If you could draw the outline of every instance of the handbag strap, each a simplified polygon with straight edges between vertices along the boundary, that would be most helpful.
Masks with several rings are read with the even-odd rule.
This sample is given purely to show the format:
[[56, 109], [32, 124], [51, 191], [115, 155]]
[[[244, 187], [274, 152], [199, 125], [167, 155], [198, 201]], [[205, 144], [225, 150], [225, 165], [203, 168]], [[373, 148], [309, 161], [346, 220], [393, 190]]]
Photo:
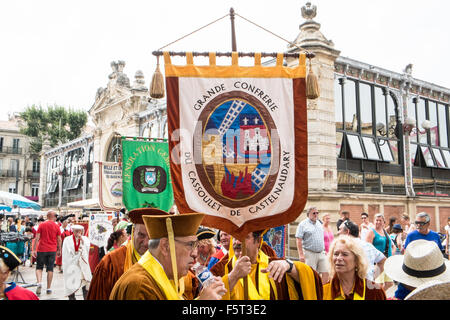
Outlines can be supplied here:
[[385, 236], [386, 240], [386, 244], [384, 254], [387, 258], [388, 257], [389, 251], [390, 238], [386, 231], [386, 230], [383, 229]]

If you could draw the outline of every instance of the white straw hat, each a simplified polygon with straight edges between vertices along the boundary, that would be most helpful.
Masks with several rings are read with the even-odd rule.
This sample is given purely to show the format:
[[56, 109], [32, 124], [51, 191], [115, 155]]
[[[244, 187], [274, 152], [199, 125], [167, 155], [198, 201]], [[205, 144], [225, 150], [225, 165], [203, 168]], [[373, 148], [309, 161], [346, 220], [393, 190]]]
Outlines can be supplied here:
[[450, 300], [450, 282], [443, 282], [435, 280], [436, 281], [431, 281], [425, 284], [418, 287], [409, 294], [404, 300]]
[[404, 255], [395, 255], [388, 258], [385, 263], [384, 268], [387, 275], [394, 280], [399, 282], [416, 288], [428, 282], [436, 280], [444, 282], [450, 281], [450, 262], [444, 258], [438, 246], [434, 241], [420, 240], [415, 240], [408, 245]]

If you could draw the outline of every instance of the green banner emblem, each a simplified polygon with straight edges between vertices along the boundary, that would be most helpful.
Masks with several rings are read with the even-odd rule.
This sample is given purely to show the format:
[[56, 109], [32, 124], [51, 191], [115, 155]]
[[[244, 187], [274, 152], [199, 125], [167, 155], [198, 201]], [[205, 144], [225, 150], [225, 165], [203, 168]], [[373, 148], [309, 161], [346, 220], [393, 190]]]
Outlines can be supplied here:
[[144, 140], [132, 140], [122, 137], [123, 167], [123, 202], [127, 210], [146, 207], [154, 207], [162, 210], [169, 211], [172, 206], [174, 201], [170, 171], [168, 146], [168, 142], [155, 142]]

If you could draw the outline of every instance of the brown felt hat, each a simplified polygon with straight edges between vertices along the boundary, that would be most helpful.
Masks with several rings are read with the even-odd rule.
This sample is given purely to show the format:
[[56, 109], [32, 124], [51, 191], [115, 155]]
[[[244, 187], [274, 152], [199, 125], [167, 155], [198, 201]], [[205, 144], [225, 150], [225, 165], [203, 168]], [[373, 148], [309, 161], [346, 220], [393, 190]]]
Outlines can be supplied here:
[[150, 239], [157, 239], [164, 238], [168, 237], [167, 221], [170, 217], [172, 227], [173, 229], [174, 237], [182, 237], [196, 235], [198, 228], [201, 223], [203, 219], [204, 215], [203, 213], [185, 213], [187, 214], [165, 215], [143, 215], [142, 217]]
[[128, 216], [129, 218], [133, 224], [144, 224], [144, 222], [142, 218], [143, 215], [169, 215], [169, 213], [160, 209], [156, 208], [137, 208], [130, 211], [129, 210]]

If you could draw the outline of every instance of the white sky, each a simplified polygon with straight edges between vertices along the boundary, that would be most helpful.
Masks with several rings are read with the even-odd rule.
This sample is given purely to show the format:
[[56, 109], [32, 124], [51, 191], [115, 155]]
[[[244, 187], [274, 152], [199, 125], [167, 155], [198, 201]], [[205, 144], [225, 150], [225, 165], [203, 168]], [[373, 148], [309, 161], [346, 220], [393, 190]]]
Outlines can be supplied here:
[[[293, 41], [299, 33], [299, 25], [305, 21], [301, 16], [301, 7], [308, 1], [290, 0], [165, 0], [80, 0], [76, 1], [60, 0], [15, 0], [0, 2], [0, 120], [6, 120], [8, 112], [21, 112], [29, 105], [40, 104], [44, 107], [55, 103], [78, 110], [88, 110], [93, 105], [97, 88], [106, 86], [111, 69], [110, 61], [124, 60], [126, 64], [124, 71], [133, 83], [136, 70], [143, 70], [147, 87], [157, 62], [151, 52], [208, 23], [228, 14], [231, 7], [240, 15], [270, 30], [288, 40]], [[450, 1], [442, 0], [379, 0], [375, 1], [331, 0], [310, 1], [319, 8], [315, 20], [320, 23], [323, 34], [334, 42], [336, 49], [341, 51], [341, 55], [400, 73], [408, 63], [413, 63], [413, 77], [450, 88], [450, 17]], [[230, 21], [228, 17], [166, 49], [173, 51], [231, 51]], [[285, 52], [287, 43], [257, 28], [236, 16], [237, 51], [254, 52]]]

